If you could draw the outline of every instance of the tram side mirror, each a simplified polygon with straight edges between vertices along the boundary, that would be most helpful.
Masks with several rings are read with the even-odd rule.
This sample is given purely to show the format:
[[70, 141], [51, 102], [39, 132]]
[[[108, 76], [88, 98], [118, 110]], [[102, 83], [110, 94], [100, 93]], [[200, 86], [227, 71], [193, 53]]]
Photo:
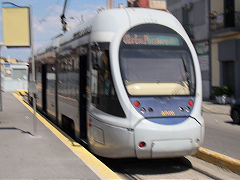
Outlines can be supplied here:
[[97, 59], [96, 52], [94, 51], [92, 51], [91, 54], [92, 68], [96, 70], [98, 70], [99, 69], [97, 65]]
[[103, 54], [101, 51], [96, 51], [98, 52], [92, 52], [92, 68], [96, 70], [99, 70], [100, 69], [102, 65], [100, 64], [102, 64]]

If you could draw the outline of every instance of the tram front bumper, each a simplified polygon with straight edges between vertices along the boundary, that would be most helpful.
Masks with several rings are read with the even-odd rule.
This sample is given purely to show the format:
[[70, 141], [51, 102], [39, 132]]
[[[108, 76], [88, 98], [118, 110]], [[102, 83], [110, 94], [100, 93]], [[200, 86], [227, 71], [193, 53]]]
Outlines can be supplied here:
[[136, 126], [135, 131], [135, 141], [136, 155], [138, 159], [147, 158], [162, 158], [179, 157], [196, 153], [200, 145], [203, 143], [204, 127], [198, 123], [195, 119], [189, 117], [184, 121], [180, 123], [172, 125], [168, 125], [160, 124], [144, 119]]

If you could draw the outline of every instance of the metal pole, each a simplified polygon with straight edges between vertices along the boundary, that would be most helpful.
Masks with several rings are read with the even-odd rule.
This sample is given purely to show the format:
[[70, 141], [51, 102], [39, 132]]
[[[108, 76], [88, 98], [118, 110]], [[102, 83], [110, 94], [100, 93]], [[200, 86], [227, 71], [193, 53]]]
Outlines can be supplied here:
[[[33, 42], [34, 40], [32, 24], [32, 6], [30, 5], [30, 33], [31, 46], [31, 50], [32, 66], [32, 80], [34, 84], [36, 83], [35, 72], [35, 67], [34, 50], [34, 44]], [[33, 118], [33, 135], [36, 135], [37, 133], [37, 127], [36, 110], [36, 94], [37, 93], [33, 92], [33, 107], [34, 111]]]
[[[2, 73], [1, 69], [2, 70], [1, 68], [0, 73], [0, 111], [2, 111], [2, 91], [1, 80], [2, 76], [1, 78]], [[0, 44], [0, 58], [1, 56], [1, 52], [3, 44], [1, 42]], [[0, 61], [0, 69], [2, 65]]]

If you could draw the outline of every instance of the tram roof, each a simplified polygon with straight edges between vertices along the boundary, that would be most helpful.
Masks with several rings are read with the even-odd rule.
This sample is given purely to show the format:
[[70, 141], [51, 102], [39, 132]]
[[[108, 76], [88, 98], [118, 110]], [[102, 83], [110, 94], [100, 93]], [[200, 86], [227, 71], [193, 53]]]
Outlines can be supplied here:
[[161, 24], [162, 22], [170, 20], [170, 25], [172, 21], [175, 25], [180, 24], [174, 16], [168, 12], [164, 11], [145, 8], [114, 8], [116, 9], [104, 10], [99, 13], [94, 17], [88, 21], [84, 23], [79, 25], [72, 30], [64, 34], [64, 35], [60, 40], [60, 45], [64, 44], [70, 41], [83, 36], [87, 34], [91, 34], [89, 38], [89, 42], [111, 42], [114, 33], [118, 32], [120, 29], [124, 28], [128, 29], [132, 26], [144, 23], [157, 23]]
[[[90, 35], [87, 40], [90, 42], [111, 42], [114, 34], [120, 30], [118, 29], [124, 28], [128, 29], [139, 24], [146, 23], [157, 23], [169, 26], [170, 27], [179, 27], [180, 24], [176, 18], [171, 14], [167, 12], [160, 10], [156, 10], [144, 8], [114, 8], [116, 9], [104, 10], [99, 13], [94, 17], [86, 22], [78, 25], [73, 29], [67, 32], [61, 36], [51, 40], [44, 48], [38, 50], [35, 54], [41, 54], [49, 51], [49, 50], [68, 43], [75, 39], [83, 37], [86, 35]], [[182, 28], [180, 31], [184, 30]]]

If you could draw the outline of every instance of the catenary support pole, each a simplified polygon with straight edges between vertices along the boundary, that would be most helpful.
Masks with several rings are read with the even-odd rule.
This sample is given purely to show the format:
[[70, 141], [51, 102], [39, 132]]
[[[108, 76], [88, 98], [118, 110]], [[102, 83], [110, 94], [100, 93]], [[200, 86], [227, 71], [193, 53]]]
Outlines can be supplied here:
[[[32, 6], [30, 6], [30, 33], [31, 49], [31, 56], [32, 72], [32, 80], [33, 86], [36, 86], [35, 70], [35, 66], [34, 51], [34, 44], [33, 40], [34, 41], [33, 29], [32, 20], [33, 22], [32, 17]], [[33, 118], [33, 135], [36, 136], [37, 134], [37, 127], [36, 110], [36, 93], [33, 89], [33, 106], [34, 111]], [[32, 88], [34, 89], [36, 88]]]

